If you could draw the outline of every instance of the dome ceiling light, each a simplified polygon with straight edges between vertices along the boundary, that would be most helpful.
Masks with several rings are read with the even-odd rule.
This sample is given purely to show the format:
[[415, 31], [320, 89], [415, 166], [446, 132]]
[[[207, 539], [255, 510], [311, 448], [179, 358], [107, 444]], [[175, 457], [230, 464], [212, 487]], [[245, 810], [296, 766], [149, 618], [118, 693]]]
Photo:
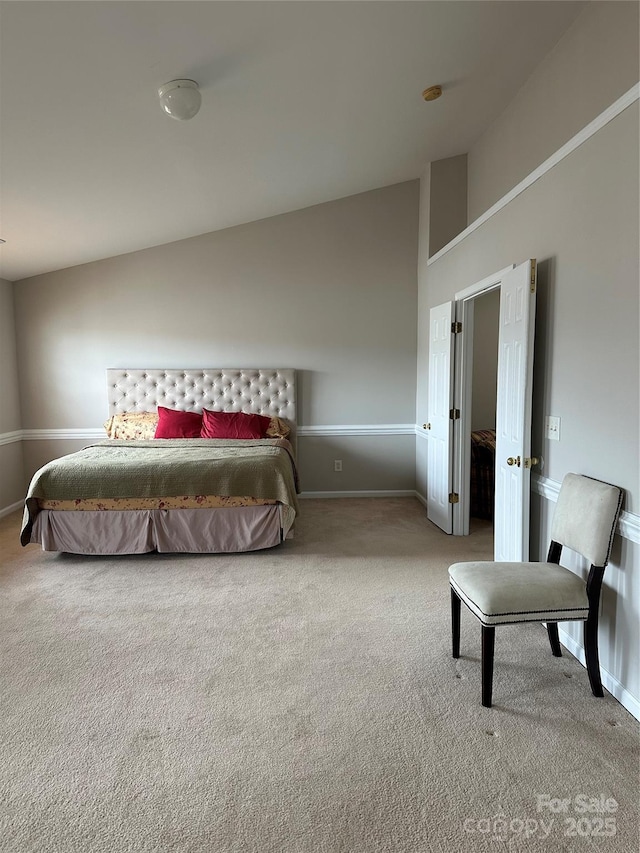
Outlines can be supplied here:
[[171, 117], [177, 120], [184, 121], [193, 118], [199, 111], [201, 104], [201, 96], [198, 85], [195, 81], [186, 79], [178, 79], [166, 83], [158, 89], [158, 95], [163, 111]]

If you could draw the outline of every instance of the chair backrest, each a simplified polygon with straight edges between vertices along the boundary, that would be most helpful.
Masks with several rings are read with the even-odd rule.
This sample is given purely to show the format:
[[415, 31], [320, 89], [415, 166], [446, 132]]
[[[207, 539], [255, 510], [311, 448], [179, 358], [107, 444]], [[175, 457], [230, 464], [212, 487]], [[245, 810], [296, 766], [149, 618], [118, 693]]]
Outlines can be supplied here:
[[593, 565], [605, 567], [608, 562], [616, 526], [623, 499], [623, 490], [619, 488], [585, 476], [569, 473], [563, 480], [553, 518], [551, 533], [552, 540], [579, 553]]

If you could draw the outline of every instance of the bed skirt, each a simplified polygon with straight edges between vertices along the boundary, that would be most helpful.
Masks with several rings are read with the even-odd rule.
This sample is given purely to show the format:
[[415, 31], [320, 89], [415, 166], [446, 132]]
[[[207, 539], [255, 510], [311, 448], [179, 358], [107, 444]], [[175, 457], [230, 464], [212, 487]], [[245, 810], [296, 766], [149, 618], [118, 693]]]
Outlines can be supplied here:
[[31, 534], [31, 543], [40, 544], [45, 551], [58, 551], [87, 555], [113, 555], [138, 554], [156, 551], [166, 553], [223, 553], [252, 551], [276, 546], [286, 538], [291, 538], [294, 513], [281, 504], [259, 506], [157, 510], [67, 511], [41, 510], [36, 517]]

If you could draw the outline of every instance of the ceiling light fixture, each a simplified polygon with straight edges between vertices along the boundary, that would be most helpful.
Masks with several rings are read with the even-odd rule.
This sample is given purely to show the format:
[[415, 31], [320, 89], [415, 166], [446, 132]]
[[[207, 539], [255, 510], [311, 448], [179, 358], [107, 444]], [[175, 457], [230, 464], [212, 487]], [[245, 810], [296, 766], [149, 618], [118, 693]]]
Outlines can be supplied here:
[[158, 94], [161, 106], [164, 112], [174, 119], [182, 121], [192, 119], [198, 112], [201, 105], [201, 96], [198, 85], [195, 81], [186, 79], [179, 79], [168, 82], [158, 89]]
[[435, 85], [429, 87], [423, 91], [422, 96], [425, 101], [432, 101], [438, 99], [442, 94], [442, 87], [439, 85]]

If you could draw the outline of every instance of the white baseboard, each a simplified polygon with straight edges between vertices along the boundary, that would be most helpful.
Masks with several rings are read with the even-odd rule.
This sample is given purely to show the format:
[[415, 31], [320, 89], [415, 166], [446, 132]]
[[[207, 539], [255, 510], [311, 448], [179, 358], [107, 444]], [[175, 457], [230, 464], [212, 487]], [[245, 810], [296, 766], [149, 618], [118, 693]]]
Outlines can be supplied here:
[[[635, 697], [610, 673], [601, 667], [601, 677], [603, 685], [610, 694], [626, 708], [635, 718], [640, 720], [640, 701]], [[625, 538], [635, 543], [640, 543], [640, 515], [623, 511], [618, 522], [617, 532]], [[555, 481], [540, 475], [533, 475], [531, 485], [533, 491], [551, 502], [557, 502], [561, 484]], [[585, 655], [583, 646], [570, 635], [559, 627], [559, 637], [562, 644], [582, 665], [586, 667]]]
[[20, 509], [24, 506], [24, 502], [25, 501], [21, 500], [1, 509], [0, 510], [0, 518], [4, 517], [13, 513]]
[[322, 499], [345, 498], [359, 498], [404, 497], [418, 497], [417, 493], [413, 490], [359, 490], [357, 491], [304, 491], [298, 496], [302, 499]]
[[[635, 697], [610, 673], [601, 667], [601, 677], [604, 688], [637, 719], [640, 720], [640, 701]], [[562, 644], [582, 665], [586, 667], [585, 655], [583, 647], [575, 641], [573, 637], [559, 627], [559, 638]]]

